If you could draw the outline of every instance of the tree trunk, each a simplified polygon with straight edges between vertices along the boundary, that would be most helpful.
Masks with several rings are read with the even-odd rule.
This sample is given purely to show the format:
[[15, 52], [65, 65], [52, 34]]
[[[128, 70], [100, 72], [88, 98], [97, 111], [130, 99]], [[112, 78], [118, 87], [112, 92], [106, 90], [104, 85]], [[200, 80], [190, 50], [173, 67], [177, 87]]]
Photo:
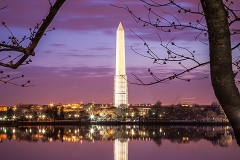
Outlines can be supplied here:
[[224, 7], [223, 0], [201, 0], [201, 4], [204, 12], [206, 21], [207, 23], [209, 40], [210, 60], [210, 69], [212, 85], [216, 96], [232, 126], [238, 145], [240, 145], [240, 95], [235, 83], [233, 70], [232, 69], [232, 56], [230, 35], [227, 12]]

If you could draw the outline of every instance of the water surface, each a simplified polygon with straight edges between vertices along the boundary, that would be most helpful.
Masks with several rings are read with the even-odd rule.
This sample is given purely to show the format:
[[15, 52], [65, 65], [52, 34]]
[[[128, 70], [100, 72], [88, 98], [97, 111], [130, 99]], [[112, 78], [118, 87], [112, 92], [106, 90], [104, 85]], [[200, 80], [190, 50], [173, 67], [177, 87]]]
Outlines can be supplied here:
[[166, 160], [177, 160], [181, 159], [188, 160], [209, 160], [240, 160], [240, 148], [235, 141], [232, 129], [228, 126], [127, 126], [121, 125], [123, 126], [36, 126], [8, 127], [0, 127], [0, 148], [1, 152], [0, 159], [9, 160], [21, 159], [22, 160], [41, 160], [45, 159], [56, 160], [110, 160], [157, 160], [161, 159]]

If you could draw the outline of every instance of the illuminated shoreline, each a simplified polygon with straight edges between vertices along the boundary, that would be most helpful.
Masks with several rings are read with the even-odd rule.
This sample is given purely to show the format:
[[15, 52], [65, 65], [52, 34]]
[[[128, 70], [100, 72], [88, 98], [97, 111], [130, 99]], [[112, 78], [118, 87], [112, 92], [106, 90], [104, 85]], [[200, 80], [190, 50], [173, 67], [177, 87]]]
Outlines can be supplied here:
[[176, 126], [179, 125], [200, 126], [230, 126], [230, 123], [228, 122], [186, 122], [180, 121], [182, 122], [168, 122], [158, 121], [152, 122], [154, 121], [148, 122], [90, 122], [72, 121], [68, 121], [64, 120], [64, 121], [59, 120], [57, 121], [48, 121], [44, 122], [28, 121], [19, 122], [13, 121], [2, 121], [0, 122], [0, 126], [15, 126], [34, 125], [172, 125]]

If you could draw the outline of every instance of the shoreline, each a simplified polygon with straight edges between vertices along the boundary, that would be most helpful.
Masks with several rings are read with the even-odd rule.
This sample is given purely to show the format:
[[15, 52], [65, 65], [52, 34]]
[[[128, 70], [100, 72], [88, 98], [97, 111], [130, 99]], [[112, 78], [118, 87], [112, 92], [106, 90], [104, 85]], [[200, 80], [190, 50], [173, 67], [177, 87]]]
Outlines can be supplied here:
[[90, 122], [72, 121], [46, 121], [42, 122], [30, 121], [17, 121], [19, 122], [13, 121], [2, 121], [1, 123], [0, 121], [0, 126], [24, 126], [31, 125], [35, 126], [40, 125], [38, 126], [47, 125], [70, 125], [164, 125], [169, 126], [167, 125], [179, 126], [177, 125], [184, 126], [184, 125], [191, 126], [231, 126], [229, 122]]

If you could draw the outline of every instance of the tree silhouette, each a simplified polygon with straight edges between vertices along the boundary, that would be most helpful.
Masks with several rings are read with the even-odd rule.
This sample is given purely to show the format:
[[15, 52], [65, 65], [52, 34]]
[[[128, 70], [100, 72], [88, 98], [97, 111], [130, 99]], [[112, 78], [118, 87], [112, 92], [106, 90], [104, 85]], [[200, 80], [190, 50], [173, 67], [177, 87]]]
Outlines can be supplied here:
[[64, 107], [62, 106], [61, 105], [59, 117], [60, 120], [64, 120]]
[[[232, 54], [233, 50], [240, 49], [240, 42], [235, 43], [230, 41], [239, 37], [240, 32], [239, 28], [240, 16], [239, 14], [240, 8], [232, 2], [219, 0], [201, 0], [195, 10], [188, 9], [187, 7], [178, 3], [173, 0], [169, 0], [165, 3], [152, 0], [139, 0], [142, 1], [147, 12], [146, 17], [139, 16], [127, 6], [114, 6], [126, 10], [133, 18], [138, 23], [142, 23], [144, 27], [150, 26], [157, 29], [160, 32], [165, 32], [169, 35], [185, 30], [190, 31], [192, 30], [196, 32], [195, 41], [199, 41], [209, 46], [210, 56], [210, 60], [208, 61], [202, 62], [196, 59], [196, 51], [190, 51], [187, 47], [181, 46], [174, 42], [174, 37], [165, 45], [159, 33], [158, 35], [161, 48], [166, 49], [166, 54], [158, 54], [151, 49], [149, 44], [144, 39], [144, 38], [132, 31], [137, 36], [142, 40], [144, 45], [147, 49], [147, 53], [139, 53], [136, 49], [132, 47], [132, 50], [139, 55], [152, 60], [154, 64], [164, 65], [176, 63], [183, 69], [177, 71], [171, 75], [162, 78], [149, 68], [148, 71], [154, 80], [150, 82], [144, 82], [141, 78], [134, 74], [133, 75], [137, 81], [129, 83], [140, 85], [153, 85], [153, 84], [166, 82], [174, 79], [183, 80], [188, 82], [194, 79], [184, 78], [184, 74], [188, 73], [196, 69], [209, 64], [210, 66], [210, 75], [213, 88], [217, 98], [228, 118], [234, 130], [239, 146], [240, 144], [240, 118], [240, 95], [236, 85], [239, 84], [239, 80], [235, 79], [238, 73], [240, 68], [239, 64], [240, 56], [233, 57]], [[180, 20], [187, 14], [190, 15], [192, 20], [188, 23]], [[207, 78], [205, 77], [199, 77], [197, 79]], [[191, 66], [187, 65], [188, 62]]]
[[11, 108], [13, 107], [8, 107], [6, 114], [7, 118], [10, 119], [11, 119], [14, 113], [13, 109]]
[[155, 108], [160, 108], [162, 105], [162, 103], [159, 99], [154, 105]]

